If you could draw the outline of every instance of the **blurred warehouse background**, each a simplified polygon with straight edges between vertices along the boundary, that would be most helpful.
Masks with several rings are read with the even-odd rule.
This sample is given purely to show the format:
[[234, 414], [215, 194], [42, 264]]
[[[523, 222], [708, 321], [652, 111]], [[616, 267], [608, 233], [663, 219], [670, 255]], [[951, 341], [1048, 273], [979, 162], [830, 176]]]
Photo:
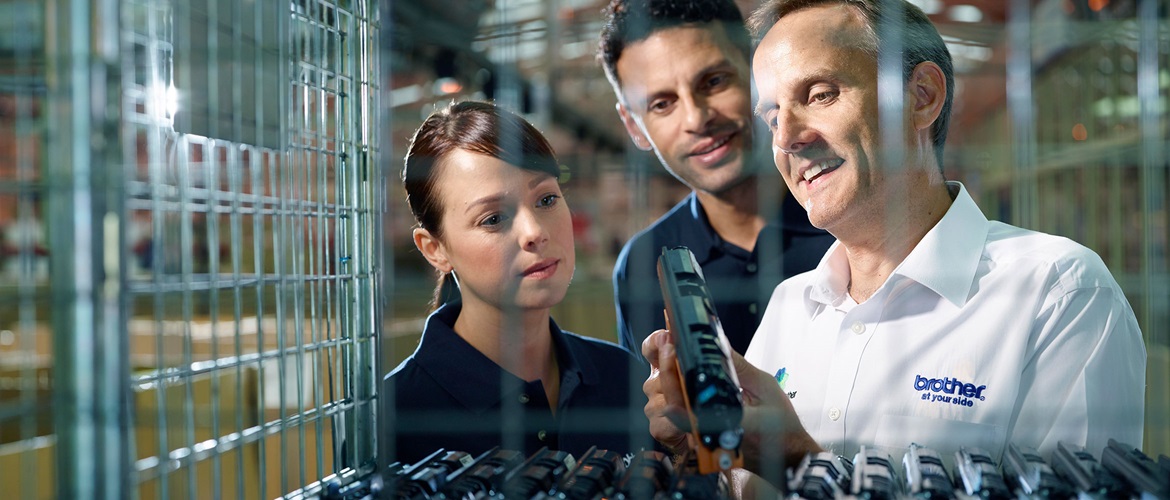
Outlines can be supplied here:
[[[565, 191], [573, 214], [579, 265], [567, 299], [552, 312], [560, 324], [580, 334], [616, 339], [610, 272], [620, 246], [688, 192], [650, 156], [633, 148], [614, 112], [614, 94], [594, 59], [604, 0], [0, 0], [0, 473], [6, 493], [18, 498], [268, 498], [311, 491], [324, 478], [368, 472], [377, 449], [376, 381], [415, 349], [433, 286], [433, 274], [410, 240], [412, 221], [397, 178], [408, 140], [425, 115], [455, 99], [492, 99], [524, 114], [545, 133], [572, 174]], [[945, 166], [947, 177], [963, 181], [989, 218], [1072, 238], [1099, 253], [1126, 292], [1145, 335], [1149, 355], [1145, 452], [1170, 455], [1170, 122], [1170, 9], [1164, 0], [915, 0], [936, 22], [955, 56], [957, 90]], [[740, 0], [745, 14], [757, 3]]]

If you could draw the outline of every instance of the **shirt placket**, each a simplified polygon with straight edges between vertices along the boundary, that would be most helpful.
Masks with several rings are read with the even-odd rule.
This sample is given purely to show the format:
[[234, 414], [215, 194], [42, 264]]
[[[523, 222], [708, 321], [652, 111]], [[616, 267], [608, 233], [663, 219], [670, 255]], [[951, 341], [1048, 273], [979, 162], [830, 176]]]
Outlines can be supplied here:
[[820, 417], [821, 428], [827, 430], [826, 435], [836, 436], [835, 441], [846, 442], [848, 411], [854, 396], [854, 391], [858, 378], [867, 375], [860, 372], [861, 361], [866, 347], [876, 326], [877, 314], [880, 308], [874, 298], [843, 313], [836, 332], [837, 338], [832, 360], [833, 365], [828, 372], [828, 382], [826, 386], [826, 396]]

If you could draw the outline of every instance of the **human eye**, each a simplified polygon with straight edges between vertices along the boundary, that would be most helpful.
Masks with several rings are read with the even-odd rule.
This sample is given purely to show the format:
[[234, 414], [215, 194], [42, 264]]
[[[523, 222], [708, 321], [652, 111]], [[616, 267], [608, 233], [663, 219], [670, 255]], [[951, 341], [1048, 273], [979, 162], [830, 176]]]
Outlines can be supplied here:
[[478, 225], [490, 229], [494, 229], [499, 227], [503, 223], [505, 218], [503, 214], [499, 213], [492, 213], [485, 216], [479, 220]]
[[809, 102], [811, 104], [828, 104], [833, 102], [840, 93], [834, 88], [828, 88], [818, 87], [810, 91]]
[[710, 89], [716, 89], [724, 87], [729, 83], [730, 79], [729, 75], [724, 73], [718, 73], [710, 76], [706, 81], [706, 86]]
[[556, 194], [548, 194], [539, 199], [538, 207], [545, 208], [550, 208], [556, 206], [561, 196]]
[[674, 102], [670, 99], [666, 99], [656, 99], [650, 102], [648, 106], [648, 111], [655, 113], [663, 113], [668, 112]]

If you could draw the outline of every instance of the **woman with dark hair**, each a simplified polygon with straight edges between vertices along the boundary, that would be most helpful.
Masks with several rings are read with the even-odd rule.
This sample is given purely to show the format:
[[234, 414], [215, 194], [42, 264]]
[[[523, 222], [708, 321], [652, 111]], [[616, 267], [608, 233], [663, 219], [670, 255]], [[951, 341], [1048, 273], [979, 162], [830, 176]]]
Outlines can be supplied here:
[[547, 140], [526, 120], [487, 102], [462, 102], [433, 113], [416, 131], [406, 156], [403, 177], [408, 203], [418, 224], [413, 233], [414, 244], [439, 275], [439, 289], [448, 279], [458, 284], [461, 300], [440, 305], [439, 290], [417, 350], [384, 379], [382, 399], [394, 405], [385, 407], [393, 459], [409, 464], [440, 448], [478, 454], [496, 445], [530, 454], [545, 446], [579, 456], [592, 446], [624, 453], [652, 445], [641, 409], [645, 402], [639, 386], [647, 374], [628, 352], [615, 345], [562, 331], [550, 317], [550, 309], [564, 298], [574, 270], [575, 256], [570, 214], [558, 181], [561, 169]]

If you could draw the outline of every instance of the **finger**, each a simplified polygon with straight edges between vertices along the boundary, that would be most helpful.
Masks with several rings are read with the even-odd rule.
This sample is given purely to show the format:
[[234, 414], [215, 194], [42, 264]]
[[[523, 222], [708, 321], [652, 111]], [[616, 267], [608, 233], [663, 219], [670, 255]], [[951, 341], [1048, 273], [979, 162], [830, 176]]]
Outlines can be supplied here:
[[755, 372], [760, 371], [737, 352], [731, 350], [731, 357], [733, 366], [737, 373], [737, 374], [741, 379], [745, 376], [755, 377]]
[[[677, 405], [679, 398], [673, 396], [675, 389], [671, 386], [677, 386], [677, 381], [669, 377], [664, 377], [661, 370], [654, 370], [643, 384], [643, 391], [647, 398], [647, 417], [652, 417], [665, 414], [668, 407]], [[653, 408], [658, 410], [652, 413], [648, 410]]]
[[651, 369], [658, 369], [659, 348], [667, 335], [665, 330], [657, 330], [649, 335], [643, 342], [641, 347], [643, 356], [651, 365]]
[[770, 392], [778, 387], [775, 378], [766, 372], [759, 369], [746, 360], [743, 356], [736, 352], [731, 352], [732, 363], [742, 390], [750, 396], [754, 398], [759, 396], [765, 392]]
[[679, 370], [674, 345], [669, 343], [664, 343], [658, 350], [657, 362], [659, 369], [659, 380], [661, 392], [671, 401], [682, 402], [682, 389], [679, 380]]
[[[659, 380], [660, 378], [660, 370], [654, 369], [643, 384], [643, 392], [647, 397], [648, 401], [653, 402], [657, 397], [661, 397], [661, 392]], [[649, 407], [649, 402], [646, 406]]]
[[686, 412], [678, 386], [676, 375], [664, 376], [662, 371], [656, 371], [643, 383], [643, 391], [647, 397], [647, 402], [645, 406], [645, 413], [648, 418], [667, 416], [674, 414], [686, 416]]
[[665, 343], [659, 349], [659, 364], [658, 389], [665, 401], [665, 408], [664, 415], [668, 418], [680, 429], [689, 430], [690, 426], [689, 414], [685, 406], [684, 391], [680, 381], [678, 364], [674, 347], [672, 343]]
[[687, 431], [677, 425], [677, 419], [670, 416], [682, 410], [670, 407], [660, 393], [656, 396], [648, 401], [644, 410], [649, 422], [649, 430], [652, 437], [675, 453], [680, 453], [686, 449]]

